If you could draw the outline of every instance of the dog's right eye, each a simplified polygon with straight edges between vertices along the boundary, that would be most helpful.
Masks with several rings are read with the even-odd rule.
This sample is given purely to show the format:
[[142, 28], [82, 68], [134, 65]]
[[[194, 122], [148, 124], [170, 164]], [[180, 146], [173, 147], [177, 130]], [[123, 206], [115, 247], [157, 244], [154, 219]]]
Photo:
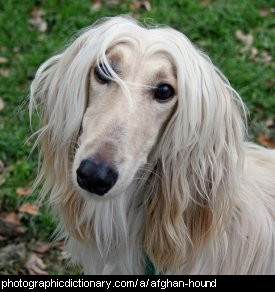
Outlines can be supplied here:
[[95, 67], [94, 72], [95, 79], [100, 83], [102, 84], [106, 84], [110, 82], [112, 77], [110, 72], [108, 70], [105, 64], [100, 64], [100, 65]]

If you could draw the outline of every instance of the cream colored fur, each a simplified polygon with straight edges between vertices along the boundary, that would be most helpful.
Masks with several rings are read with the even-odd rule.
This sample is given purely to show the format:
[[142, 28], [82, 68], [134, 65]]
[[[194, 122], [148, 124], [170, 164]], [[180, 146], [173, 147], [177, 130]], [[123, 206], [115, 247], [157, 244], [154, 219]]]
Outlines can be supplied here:
[[[37, 107], [42, 110], [42, 124], [37, 141], [40, 146], [41, 167], [35, 186], [42, 185], [41, 198], [50, 192], [50, 203], [59, 221], [59, 236], [65, 238], [74, 263], [81, 264], [86, 274], [143, 274], [145, 270], [145, 256], [149, 256], [158, 273], [193, 274], [275, 274], [275, 152], [245, 142], [243, 118], [245, 119], [244, 106], [240, 98], [222, 74], [211, 62], [208, 57], [196, 48], [182, 33], [167, 27], [144, 28], [128, 17], [114, 17], [98, 23], [84, 30], [78, 38], [62, 53], [49, 59], [39, 68], [31, 87], [30, 111]], [[118, 180], [112, 189], [102, 197], [89, 193], [78, 186], [76, 179], [76, 170], [82, 160], [96, 154], [116, 166], [119, 172]], [[159, 103], [154, 97], [154, 89], [161, 83], [170, 84], [175, 90], [175, 96], [167, 102]], [[104, 62], [112, 76], [112, 80], [107, 84], [102, 84], [94, 77], [94, 67]], [[117, 69], [117, 73], [112, 69], [113, 63]]]

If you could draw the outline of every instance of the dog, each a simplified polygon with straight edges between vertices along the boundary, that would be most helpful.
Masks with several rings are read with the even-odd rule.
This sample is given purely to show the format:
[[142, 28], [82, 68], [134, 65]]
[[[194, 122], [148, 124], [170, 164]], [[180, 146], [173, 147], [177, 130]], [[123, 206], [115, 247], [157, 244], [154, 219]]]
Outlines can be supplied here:
[[30, 94], [30, 111], [39, 110], [42, 122], [35, 145], [40, 145], [40, 169], [34, 187], [41, 186], [40, 199], [47, 195], [55, 217], [59, 218], [58, 237], [66, 240], [66, 247], [71, 256], [72, 263], [82, 266], [86, 274], [145, 274], [149, 262], [158, 274], [275, 274], [275, 152], [246, 142], [246, 128], [245, 107], [239, 95], [206, 55], [194, 46], [184, 34], [169, 27], [144, 27], [128, 16], [119, 16], [101, 20], [86, 29], [61, 53], [51, 58], [40, 66], [31, 85]]

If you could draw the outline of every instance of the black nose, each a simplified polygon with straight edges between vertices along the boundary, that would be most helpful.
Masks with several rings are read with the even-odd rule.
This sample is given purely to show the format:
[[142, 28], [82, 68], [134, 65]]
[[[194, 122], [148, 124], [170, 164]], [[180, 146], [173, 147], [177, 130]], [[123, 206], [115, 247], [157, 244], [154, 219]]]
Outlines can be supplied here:
[[77, 174], [77, 181], [80, 187], [90, 192], [101, 196], [108, 192], [112, 188], [116, 182], [118, 177], [118, 173], [115, 169], [111, 167], [105, 162], [99, 159], [95, 158], [87, 159], [81, 162], [79, 167], [76, 172]]

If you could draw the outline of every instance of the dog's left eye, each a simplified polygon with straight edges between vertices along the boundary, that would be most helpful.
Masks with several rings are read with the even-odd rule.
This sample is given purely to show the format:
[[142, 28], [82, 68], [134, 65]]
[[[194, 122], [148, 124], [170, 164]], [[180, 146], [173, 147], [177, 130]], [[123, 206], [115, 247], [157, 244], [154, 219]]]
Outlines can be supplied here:
[[172, 86], [168, 84], [161, 84], [159, 85], [158, 85], [154, 92], [154, 98], [159, 102], [165, 102], [171, 99], [175, 94], [175, 92]]
[[102, 84], [106, 84], [110, 82], [112, 77], [110, 72], [108, 70], [105, 64], [100, 64], [100, 65], [95, 67], [94, 72], [95, 77], [98, 82]]

